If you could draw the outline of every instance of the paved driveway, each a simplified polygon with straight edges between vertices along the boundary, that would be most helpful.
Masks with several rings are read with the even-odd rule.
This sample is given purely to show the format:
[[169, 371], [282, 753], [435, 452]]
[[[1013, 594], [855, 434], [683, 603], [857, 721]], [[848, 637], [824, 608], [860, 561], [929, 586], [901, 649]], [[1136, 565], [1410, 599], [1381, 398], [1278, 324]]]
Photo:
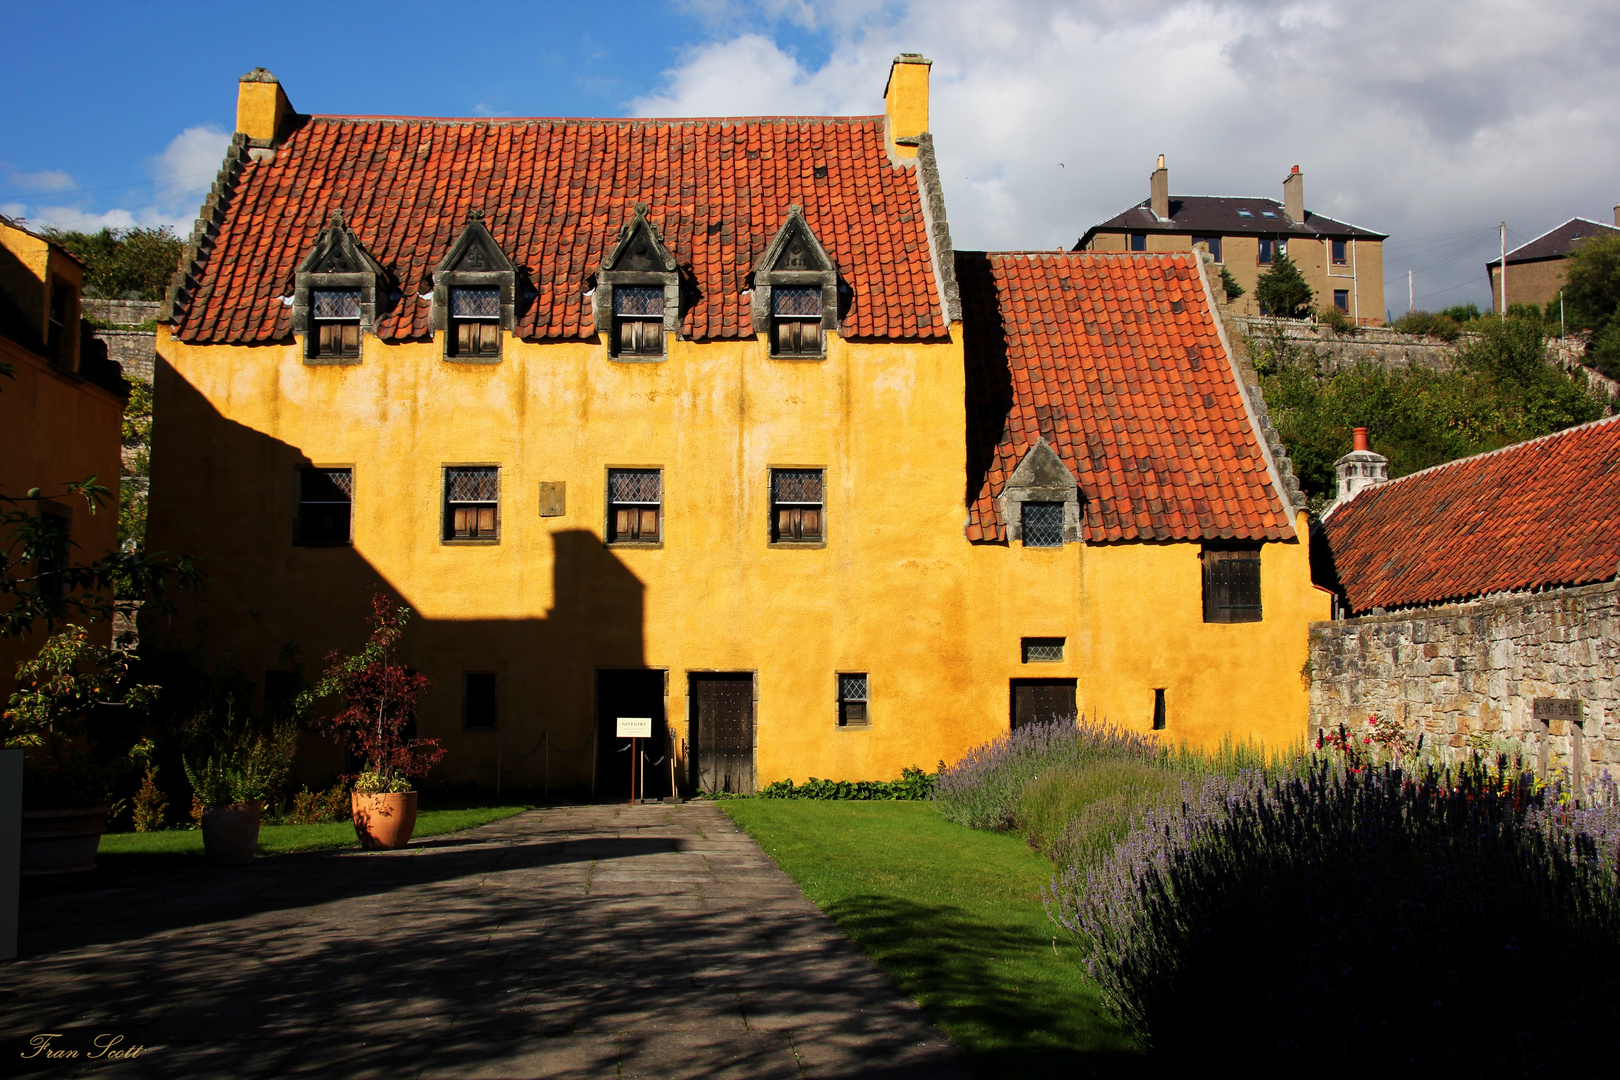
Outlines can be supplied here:
[[24, 890], [22, 960], [0, 967], [0, 1035], [8, 1037], [0, 1074], [18, 1066], [19, 1038], [42, 1032], [64, 1032], [55, 1045], [87, 1047], [93, 1034], [124, 1035], [120, 1047], [145, 1046], [133, 1061], [21, 1061], [25, 1074], [248, 1078], [290, 1075], [361, 1077], [968, 1077], [956, 1049], [715, 805], [698, 804], [570, 807], [539, 811], [390, 853], [284, 856], [233, 869], [199, 865], [162, 876], [132, 876], [102, 886]]

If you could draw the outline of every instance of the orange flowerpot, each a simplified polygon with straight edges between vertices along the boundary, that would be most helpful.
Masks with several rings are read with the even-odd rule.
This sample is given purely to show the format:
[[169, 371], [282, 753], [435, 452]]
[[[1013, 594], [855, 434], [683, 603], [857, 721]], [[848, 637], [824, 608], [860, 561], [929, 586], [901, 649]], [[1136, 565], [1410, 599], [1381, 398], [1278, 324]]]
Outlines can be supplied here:
[[257, 847], [262, 810], [257, 803], [242, 803], [215, 807], [205, 812], [201, 820], [205, 852], [210, 861], [223, 865], [242, 865], [251, 861]]
[[412, 791], [400, 793], [351, 794], [351, 802], [354, 825], [361, 846], [368, 850], [388, 850], [404, 848], [408, 843], [414, 830], [417, 811], [417, 792]]
[[105, 832], [108, 806], [70, 809], [26, 811], [22, 812], [20, 872], [24, 875], [48, 875], [94, 870], [100, 836]]

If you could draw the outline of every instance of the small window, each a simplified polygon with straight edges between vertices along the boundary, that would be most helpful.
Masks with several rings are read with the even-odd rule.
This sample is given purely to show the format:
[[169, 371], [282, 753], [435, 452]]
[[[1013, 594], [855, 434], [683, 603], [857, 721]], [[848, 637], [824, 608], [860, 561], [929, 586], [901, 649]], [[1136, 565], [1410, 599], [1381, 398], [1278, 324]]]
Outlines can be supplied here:
[[1021, 516], [1023, 543], [1025, 547], [1059, 547], [1063, 545], [1064, 504], [1051, 502], [1023, 502], [1021, 506]]
[[837, 675], [838, 691], [838, 724], [842, 727], [867, 726], [870, 722], [868, 707], [868, 675], [863, 672]]
[[495, 673], [468, 672], [463, 675], [463, 726], [468, 729], [495, 729], [498, 720], [497, 701], [497, 677]]
[[492, 542], [498, 539], [499, 517], [499, 468], [492, 466], [450, 467], [445, 469], [445, 487], [444, 540], [474, 540]]
[[613, 287], [614, 320], [613, 339], [616, 355], [645, 357], [662, 356], [664, 352], [664, 288], [657, 286], [626, 286]]
[[1237, 209], [1237, 215], [1244, 218], [1252, 218], [1253, 216], [1252, 211], [1245, 209]]
[[1195, 236], [1193, 240], [1194, 244], [1202, 243], [1206, 245], [1213, 260], [1217, 263], [1223, 262], [1221, 242], [1223, 237], [1216, 235], [1214, 236]]
[[1339, 311], [1348, 313], [1349, 309], [1349, 290], [1334, 290], [1333, 297], [1334, 305]]
[[1343, 240], [1331, 240], [1331, 259], [1333, 264], [1338, 265], [1344, 265], [1348, 263], [1347, 241]]
[[501, 316], [500, 288], [496, 286], [450, 287], [450, 316], [447, 343], [449, 355], [472, 358], [498, 358], [500, 354]]
[[614, 469], [609, 472], [608, 497], [608, 542], [613, 543], [656, 543], [662, 540], [661, 524], [662, 494], [660, 469]]
[[823, 471], [818, 469], [772, 469], [772, 541], [780, 543], [818, 542], [824, 539], [824, 494]]
[[354, 359], [360, 356], [361, 333], [360, 329], [361, 305], [359, 290], [354, 288], [337, 289], [312, 289], [310, 311], [311, 329], [307, 337], [307, 354], [309, 358], [332, 359]]
[[1205, 549], [1202, 554], [1204, 623], [1258, 622], [1262, 620], [1260, 547]]
[[1152, 730], [1165, 730], [1167, 721], [1166, 712], [1166, 688], [1154, 688], [1155, 699], [1152, 726]]
[[1276, 245], [1275, 240], [1268, 238], [1261, 238], [1257, 241], [1259, 246], [1258, 263], [1263, 264], [1271, 264], [1274, 260]]
[[1269, 218], [1274, 219], [1278, 216], [1275, 212], [1268, 210], [1263, 210], [1261, 213], [1263, 218]]
[[297, 473], [298, 501], [295, 525], [295, 538], [299, 544], [345, 544], [351, 541], [353, 478], [349, 468], [300, 468]]
[[1147, 249], [1147, 237], [1145, 233], [1134, 233], [1130, 235], [1130, 250], [1133, 252], [1145, 252]]
[[820, 356], [822, 352], [821, 321], [822, 307], [822, 291], [821, 287], [775, 286], [772, 290], [773, 321], [772, 336], [773, 356]]
[[1062, 662], [1065, 658], [1066, 639], [1061, 637], [1028, 637], [1021, 639], [1023, 664]]

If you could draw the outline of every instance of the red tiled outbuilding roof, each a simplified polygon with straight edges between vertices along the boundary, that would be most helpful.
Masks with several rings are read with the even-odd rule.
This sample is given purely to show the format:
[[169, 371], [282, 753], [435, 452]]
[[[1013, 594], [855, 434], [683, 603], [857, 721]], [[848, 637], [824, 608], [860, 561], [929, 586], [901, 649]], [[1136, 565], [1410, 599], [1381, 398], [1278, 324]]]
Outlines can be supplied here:
[[1005, 542], [1007, 533], [995, 500], [1038, 436], [1049, 442], [1079, 483], [1087, 541], [1215, 539], [1294, 540], [1293, 522], [1274, 486], [1270, 466], [1227, 355], [1194, 254], [957, 253], [957, 277], [962, 296], [968, 386], [968, 538], [974, 541]]
[[752, 337], [746, 278], [795, 203], [853, 291], [841, 330], [847, 338], [946, 340], [950, 333], [938, 299], [915, 167], [894, 167], [885, 152], [883, 117], [636, 120], [451, 120], [314, 116], [288, 135], [270, 159], [246, 161], [227, 199], [216, 238], [197, 269], [195, 290], [177, 316], [176, 337], [196, 343], [262, 343], [289, 339], [294, 273], [336, 208], [368, 252], [392, 275], [402, 294], [379, 321], [378, 336], [388, 340], [429, 339], [431, 271], [462, 232], [470, 209], [482, 209], [486, 227], [539, 294], [521, 303], [515, 333], [531, 340], [594, 338], [590, 301], [582, 295], [638, 202], [643, 202], [695, 293], [684, 315], [683, 334], [699, 339]]
[[1491, 452], [1447, 463], [1363, 490], [1327, 515], [1320, 528], [1333, 564], [1319, 572], [1319, 583], [1341, 591], [1352, 613], [1452, 602], [1500, 592], [1585, 584], [1614, 579], [1620, 566], [1620, 417], [1612, 417]]

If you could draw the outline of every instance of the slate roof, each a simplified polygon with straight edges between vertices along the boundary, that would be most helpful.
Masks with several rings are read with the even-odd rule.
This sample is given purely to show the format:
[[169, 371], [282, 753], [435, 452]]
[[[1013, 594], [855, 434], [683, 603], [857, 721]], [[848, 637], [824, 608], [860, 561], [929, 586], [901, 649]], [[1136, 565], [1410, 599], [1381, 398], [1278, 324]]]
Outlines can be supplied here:
[[1157, 219], [1146, 200], [1089, 229], [1076, 244], [1075, 250], [1080, 250], [1100, 231], [1164, 232], [1203, 235], [1282, 235], [1317, 238], [1384, 240], [1386, 236], [1306, 210], [1304, 222], [1296, 223], [1287, 216], [1281, 201], [1260, 197], [1172, 196], [1169, 200], [1170, 217], [1168, 221]]
[[[1620, 235], [1620, 228], [1583, 218], [1573, 218], [1507, 254], [1507, 262], [1511, 264], [1563, 257], [1571, 253], [1580, 241], [1590, 236], [1605, 234]], [[1487, 265], [1497, 265], [1500, 260], [1492, 260]]]
[[1002, 543], [1007, 534], [995, 503], [1008, 479], [1038, 436], [1050, 443], [1079, 482], [1087, 542], [1207, 539], [1286, 540], [1295, 538], [1292, 520], [1273, 485], [1262, 445], [1253, 429], [1193, 254], [991, 253], [957, 252], [957, 276], [962, 295], [968, 402], [968, 539]]
[[1328, 515], [1320, 527], [1332, 565], [1317, 570], [1318, 583], [1341, 592], [1353, 613], [1454, 602], [1494, 593], [1586, 584], [1614, 579], [1620, 566], [1620, 417], [1612, 417], [1494, 451], [1444, 464], [1366, 489]]
[[854, 292], [842, 329], [849, 338], [945, 340], [950, 336], [933, 278], [916, 168], [894, 167], [886, 155], [882, 117], [631, 120], [520, 119], [480, 120], [317, 116], [304, 118], [268, 161], [246, 161], [227, 199], [217, 237], [198, 268], [196, 289], [177, 319], [176, 336], [188, 342], [261, 343], [289, 339], [294, 270], [336, 207], [370, 253], [390, 272], [401, 295], [377, 326], [384, 340], [429, 339], [431, 272], [465, 226], [469, 208], [483, 209], [486, 226], [539, 294], [520, 305], [516, 334], [532, 340], [593, 338], [587, 278], [596, 271], [638, 202], [644, 202], [694, 292], [682, 324], [685, 335], [700, 339], [752, 337], [745, 279], [795, 202]]

